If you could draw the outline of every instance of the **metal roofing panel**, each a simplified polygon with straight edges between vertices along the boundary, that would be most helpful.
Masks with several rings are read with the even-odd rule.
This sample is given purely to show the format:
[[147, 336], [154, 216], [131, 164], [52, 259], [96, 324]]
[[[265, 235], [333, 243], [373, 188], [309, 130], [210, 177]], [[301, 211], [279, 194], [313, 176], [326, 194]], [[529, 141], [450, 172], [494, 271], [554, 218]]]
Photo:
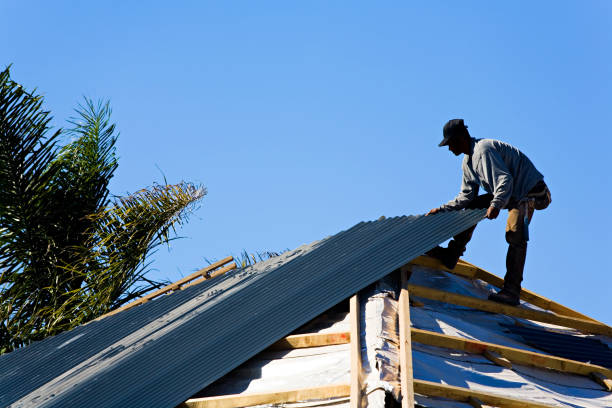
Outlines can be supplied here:
[[48, 407], [78, 406], [99, 407], [173, 407], [262, 350], [272, 343], [361, 289], [456, 234], [475, 224], [484, 217], [485, 209], [438, 213], [434, 216], [397, 217], [371, 222], [363, 222], [333, 236], [245, 269], [232, 271], [221, 277], [91, 323], [0, 357], [0, 405]]
[[612, 350], [605, 344], [595, 337], [583, 337], [560, 333], [552, 332], [544, 329], [518, 326], [503, 324], [503, 326], [511, 332], [519, 335], [524, 339], [527, 344], [557, 356], [598, 365], [612, 369]]

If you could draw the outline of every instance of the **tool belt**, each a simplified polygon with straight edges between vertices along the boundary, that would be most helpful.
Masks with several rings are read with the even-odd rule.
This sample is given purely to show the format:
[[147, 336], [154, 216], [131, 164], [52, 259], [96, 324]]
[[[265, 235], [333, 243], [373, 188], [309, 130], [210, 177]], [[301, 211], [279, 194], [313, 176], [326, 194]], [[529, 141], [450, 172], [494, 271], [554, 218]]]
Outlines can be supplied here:
[[527, 193], [526, 199], [533, 202], [533, 208], [536, 210], [542, 210], [546, 208], [550, 205], [551, 201], [551, 194], [546, 184], [542, 179]]

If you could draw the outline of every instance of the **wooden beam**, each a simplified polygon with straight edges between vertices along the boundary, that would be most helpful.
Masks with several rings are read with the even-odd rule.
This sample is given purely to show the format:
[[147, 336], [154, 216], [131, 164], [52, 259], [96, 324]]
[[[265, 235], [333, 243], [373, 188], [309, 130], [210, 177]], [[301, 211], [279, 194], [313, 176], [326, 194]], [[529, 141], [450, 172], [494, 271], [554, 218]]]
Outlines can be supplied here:
[[[593, 373], [599, 373], [605, 378], [612, 378], [612, 370], [601, 366], [550, 355], [474, 340], [457, 337], [415, 328], [411, 328], [410, 332], [411, 342], [415, 342], [429, 345], [483, 355], [487, 352], [495, 353], [515, 364], [526, 365], [538, 368], [550, 369], [571, 374], [589, 376]], [[288, 336], [270, 347], [279, 350], [286, 349], [322, 346], [326, 345], [347, 343], [350, 339], [350, 331], [325, 334], [315, 333]]]
[[334, 333], [310, 333], [306, 334], [290, 335], [276, 342], [269, 347], [270, 350], [284, 350], [301, 348], [316, 347], [341, 344], [346, 344], [350, 342], [350, 332], [338, 332]]
[[478, 299], [474, 297], [461, 295], [421, 286], [409, 285], [409, 290], [412, 295], [462, 306], [469, 307], [489, 312], [502, 314], [557, 325], [576, 329], [586, 333], [600, 334], [612, 337], [612, 328], [606, 325], [586, 320], [523, 308], [511, 306], [487, 300]]
[[[411, 261], [412, 264], [445, 271], [470, 279], [479, 279], [499, 288], [503, 286], [504, 279], [496, 275], [463, 260], [459, 260], [457, 266], [452, 270], [447, 268], [436, 259], [428, 256], [421, 256]], [[520, 298], [525, 301], [540, 308], [551, 311], [557, 314], [591, 321], [602, 324], [604, 324], [592, 318], [560, 304], [529, 290], [522, 288]]]
[[596, 382], [602, 386], [606, 391], [611, 392], [612, 392], [612, 379], [609, 378], [600, 372], [591, 372], [589, 376]]
[[[205, 277], [208, 272], [213, 270], [232, 261], [233, 257], [230, 256], [214, 263], [191, 274], [179, 280], [156, 291], [142, 297], [124, 306], [114, 310], [99, 317], [96, 320], [112, 315], [150, 301], [154, 298], [169, 292], [172, 291], [180, 290], [182, 285], [195, 279]], [[231, 269], [235, 268], [235, 263], [234, 265]], [[192, 285], [187, 285], [184, 288]]]
[[507, 359], [514, 364], [526, 365], [539, 368], [551, 369], [567, 373], [580, 375], [589, 376], [591, 372], [596, 372], [606, 377], [612, 378], [612, 370], [596, 365], [539, 353], [475, 340], [471, 340], [413, 328], [411, 331], [411, 337], [413, 342], [451, 349], [464, 351], [469, 353], [482, 354], [488, 351], [494, 352]]
[[269, 393], [245, 394], [237, 394], [221, 396], [189, 399], [178, 406], [177, 408], [231, 408], [244, 407], [267, 404], [275, 404], [290, 403], [304, 401], [347, 397], [350, 392], [350, 386], [347, 384], [336, 384], [318, 387], [298, 389]]
[[525, 400], [507, 397], [501, 395], [472, 390], [470, 389], [414, 379], [414, 385], [415, 393], [431, 396], [441, 397], [468, 403], [470, 397], [476, 398], [485, 404], [502, 407], [515, 408], [550, 408], [556, 406], [539, 403], [532, 400]]
[[482, 355], [489, 360], [495, 364], [509, 369], [512, 369], [512, 364], [507, 358], [503, 357], [498, 353], [492, 350], [485, 350]]
[[184, 289], [201, 283], [206, 280], [208, 280], [221, 275], [227, 272], [236, 268], [236, 263], [232, 263], [222, 268], [216, 270], [209, 275], [209, 277], [203, 277], [203, 279], [200, 279], [192, 282], [183, 286], [182, 289]]
[[485, 404], [479, 399], [475, 397], [471, 396], [470, 396], [466, 402], [475, 408], [484, 408], [485, 406]]
[[350, 347], [351, 370], [350, 374], [351, 378], [350, 387], [350, 408], [359, 408], [363, 405], [361, 404], [362, 390], [362, 363], [361, 356], [360, 333], [360, 312], [358, 295], [356, 294], [350, 298], [350, 336], [351, 340]]
[[400, 371], [402, 404], [402, 408], [414, 408], [414, 402], [413, 375], [411, 336], [411, 331], [410, 309], [408, 287], [408, 271], [401, 270], [401, 289], [398, 308], [399, 316], [399, 331], [400, 343], [399, 347], [400, 359]]

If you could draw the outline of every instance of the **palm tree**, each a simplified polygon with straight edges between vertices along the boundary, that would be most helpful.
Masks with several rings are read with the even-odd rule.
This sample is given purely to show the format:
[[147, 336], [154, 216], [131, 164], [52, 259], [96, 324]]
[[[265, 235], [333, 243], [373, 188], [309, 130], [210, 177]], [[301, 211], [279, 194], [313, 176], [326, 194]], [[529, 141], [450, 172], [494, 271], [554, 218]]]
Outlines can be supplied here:
[[[149, 265], [147, 258], [158, 246], [169, 242], [175, 232], [174, 228], [186, 221], [194, 206], [206, 193], [204, 188], [184, 182], [174, 185], [154, 185], [126, 197], [112, 197], [107, 186], [118, 164], [115, 152], [117, 134], [110, 120], [111, 110], [108, 103], [94, 103], [88, 100], [76, 110], [77, 117], [71, 120], [72, 129], [52, 131], [49, 125], [52, 116], [42, 108], [43, 98], [13, 82], [8, 68], [0, 73], [0, 354], [89, 321], [163, 284], [145, 278]], [[60, 147], [63, 136], [71, 137], [71, 141]]]

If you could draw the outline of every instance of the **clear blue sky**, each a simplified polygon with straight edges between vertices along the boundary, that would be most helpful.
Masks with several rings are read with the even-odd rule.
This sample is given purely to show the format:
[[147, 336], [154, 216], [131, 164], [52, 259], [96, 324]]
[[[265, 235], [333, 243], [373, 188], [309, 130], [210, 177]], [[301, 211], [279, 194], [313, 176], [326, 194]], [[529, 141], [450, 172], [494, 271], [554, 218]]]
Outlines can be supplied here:
[[[114, 194], [125, 194], [162, 179], [159, 167], [170, 182], [191, 181], [205, 185], [210, 192], [181, 234], [187, 237], [158, 252], [153, 276], [176, 279], [206, 265], [205, 259], [218, 259], [242, 251], [284, 250], [334, 234], [365, 219], [422, 213], [454, 197], [460, 185], [460, 159], [437, 145], [446, 119], [464, 117], [473, 136], [505, 140], [524, 151], [543, 174], [552, 191], [553, 205], [533, 217], [524, 286], [612, 325], [611, 214], [612, 31], [611, 1], [417, 2], [306, 1], [128, 2], [0, 1], [1, 26], [0, 65], [13, 64], [12, 77], [29, 88], [36, 87], [46, 98], [46, 107], [54, 113], [56, 126], [63, 126], [82, 96], [110, 99], [120, 134], [118, 148], [121, 163], [111, 186]], [[498, 220], [481, 222], [464, 258], [497, 274], [505, 274], [504, 211]]]

